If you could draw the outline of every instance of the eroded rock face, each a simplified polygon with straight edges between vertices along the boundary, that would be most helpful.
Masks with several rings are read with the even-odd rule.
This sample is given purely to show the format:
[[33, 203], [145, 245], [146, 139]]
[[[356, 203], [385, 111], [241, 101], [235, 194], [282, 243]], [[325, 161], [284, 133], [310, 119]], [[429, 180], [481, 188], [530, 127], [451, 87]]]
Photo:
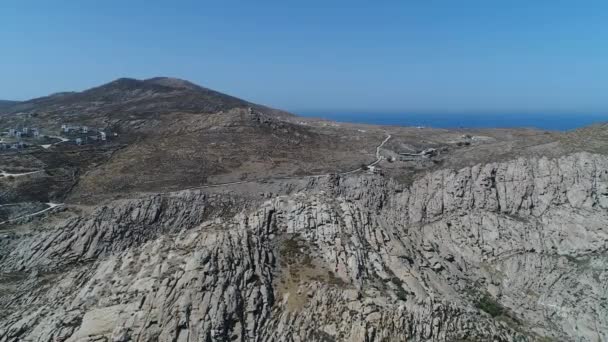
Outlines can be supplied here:
[[600, 341], [608, 339], [608, 157], [582, 153], [555, 159], [527, 159], [431, 173], [405, 188], [376, 176], [318, 179], [296, 194], [277, 196], [265, 201], [243, 203], [232, 197], [191, 192], [116, 202], [85, 217], [73, 219], [39, 233], [2, 240], [0, 270], [3, 274], [0, 295], [0, 341], [361, 341], [530, 341], [550, 338], [561, 341]]

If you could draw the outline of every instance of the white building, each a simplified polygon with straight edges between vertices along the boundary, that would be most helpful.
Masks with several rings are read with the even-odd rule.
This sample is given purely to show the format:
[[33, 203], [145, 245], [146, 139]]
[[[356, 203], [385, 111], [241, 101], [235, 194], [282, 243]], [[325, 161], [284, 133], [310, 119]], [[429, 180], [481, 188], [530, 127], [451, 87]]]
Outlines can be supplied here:
[[82, 126], [81, 130], [82, 128], [82, 133], [88, 133], [88, 127], [86, 126]]
[[69, 128], [68, 125], [64, 124], [62, 124], [61, 128], [64, 133], [68, 133], [69, 132]]
[[75, 141], [77, 145], [82, 145], [82, 140], [81, 138], [77, 138]]
[[107, 140], [106, 139], [106, 133], [104, 132], [99, 132], [100, 136], [100, 139], [103, 141]]

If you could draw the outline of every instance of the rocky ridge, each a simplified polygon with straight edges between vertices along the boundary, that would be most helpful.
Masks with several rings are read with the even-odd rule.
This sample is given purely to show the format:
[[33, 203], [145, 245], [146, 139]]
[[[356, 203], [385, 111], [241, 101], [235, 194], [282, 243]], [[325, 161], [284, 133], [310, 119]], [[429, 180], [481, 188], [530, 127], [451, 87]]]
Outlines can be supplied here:
[[267, 200], [189, 191], [112, 202], [87, 215], [48, 226], [42, 223], [36, 233], [7, 233], [0, 239], [0, 308], [0, 341], [230, 341], [547, 341], [600, 341], [608, 339], [608, 157], [599, 154], [579, 153], [554, 159], [530, 158], [429, 173], [406, 187], [377, 176], [326, 177], [312, 180], [301, 189], [279, 191]]

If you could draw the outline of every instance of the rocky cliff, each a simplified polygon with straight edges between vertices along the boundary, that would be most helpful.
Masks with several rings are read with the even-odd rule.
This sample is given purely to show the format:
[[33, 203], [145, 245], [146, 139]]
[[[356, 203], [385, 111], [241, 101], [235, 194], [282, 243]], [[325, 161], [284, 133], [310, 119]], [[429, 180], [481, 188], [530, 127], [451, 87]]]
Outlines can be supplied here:
[[0, 236], [0, 341], [472, 341], [608, 341], [608, 156], [579, 153], [555, 159], [530, 158], [429, 173], [406, 187], [377, 176], [317, 177], [299, 189], [285, 189], [260, 199], [199, 191], [187, 191], [112, 202], [86, 214], [51, 224], [41, 223], [36, 231], [6, 233]]

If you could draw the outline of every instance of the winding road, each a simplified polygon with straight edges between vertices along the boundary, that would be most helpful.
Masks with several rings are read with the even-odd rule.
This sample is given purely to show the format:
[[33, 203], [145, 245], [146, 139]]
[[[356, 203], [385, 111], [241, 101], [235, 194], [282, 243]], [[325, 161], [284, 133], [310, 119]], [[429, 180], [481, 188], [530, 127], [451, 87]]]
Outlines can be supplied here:
[[[380, 150], [392, 137], [389, 133], [386, 138], [381, 142], [381, 144], [376, 147], [376, 160], [370, 164], [366, 166], [369, 167], [377, 165], [383, 158], [380, 154]], [[355, 173], [362, 170], [362, 168], [358, 168], [347, 172], [340, 173], [339, 175], [346, 175], [350, 174]]]

